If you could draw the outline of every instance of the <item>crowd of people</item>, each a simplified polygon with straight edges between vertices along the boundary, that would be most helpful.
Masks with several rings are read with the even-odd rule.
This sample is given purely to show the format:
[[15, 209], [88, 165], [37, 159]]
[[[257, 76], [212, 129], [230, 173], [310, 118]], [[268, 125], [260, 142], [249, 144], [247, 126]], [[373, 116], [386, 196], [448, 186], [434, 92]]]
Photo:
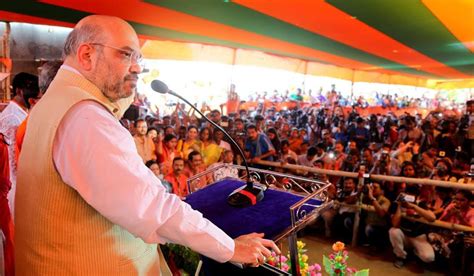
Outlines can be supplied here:
[[251, 93], [245, 100], [248, 102], [256, 102], [260, 103], [269, 102], [276, 104], [283, 103], [290, 101], [302, 102], [310, 104], [327, 104], [332, 105], [336, 104], [342, 107], [351, 107], [355, 106], [364, 108], [371, 106], [379, 106], [385, 108], [424, 108], [435, 109], [440, 108], [463, 109], [465, 102], [459, 102], [456, 98], [450, 99], [448, 97], [437, 94], [428, 96], [424, 94], [420, 97], [405, 95], [400, 95], [397, 93], [383, 93], [375, 92], [357, 96], [352, 94], [344, 96], [339, 90], [338, 92], [334, 83], [326, 94], [321, 86], [315, 93], [312, 89], [305, 90], [298, 88], [292, 92], [288, 89], [282, 92], [275, 90], [270, 94], [267, 91]]
[[[467, 101], [464, 116], [455, 116], [436, 107], [424, 118], [420, 115], [371, 114], [367, 117], [360, 116], [355, 109], [346, 114], [337, 101], [322, 102], [321, 106], [278, 111], [273, 107], [254, 110], [245, 110], [223, 115], [220, 110], [204, 110], [208, 118], [226, 130], [244, 151], [246, 160], [254, 167], [262, 167], [259, 161], [264, 160], [309, 167], [356, 172], [363, 171], [372, 174], [431, 179], [469, 185], [474, 184], [473, 135], [474, 101]], [[431, 228], [420, 222], [412, 222], [401, 214], [413, 214], [431, 222], [437, 220], [474, 227], [474, 198], [471, 191], [407, 183], [377, 182], [367, 180], [366, 185], [360, 186], [357, 179], [320, 174], [311, 174], [303, 170], [282, 170], [288, 173], [329, 181], [333, 184], [329, 190], [329, 197], [340, 203], [321, 214], [326, 237], [338, 236], [350, 241], [354, 222], [354, 213], [350, 205], [356, 205], [362, 197], [362, 202], [370, 207], [362, 213], [360, 241], [375, 250], [391, 245], [396, 258], [394, 265], [402, 267], [409, 251], [405, 248], [414, 248], [414, 253], [425, 263], [434, 262], [435, 256], [460, 261], [460, 233]], [[187, 194], [187, 180], [197, 174], [222, 163], [242, 164], [242, 159], [237, 150], [224, 136], [220, 130], [210, 126], [208, 122], [178, 103], [174, 112], [159, 118], [150, 115], [131, 124], [128, 119], [122, 119], [122, 123], [134, 135], [139, 154], [145, 150], [145, 144], [156, 145], [148, 148], [148, 153], [143, 153], [142, 158], [156, 154], [156, 163], [161, 169], [156, 173], [172, 191], [184, 198]], [[199, 179], [201, 187], [226, 176], [237, 177], [237, 170], [224, 172], [217, 170], [210, 179]], [[327, 99], [332, 92], [328, 92]]]

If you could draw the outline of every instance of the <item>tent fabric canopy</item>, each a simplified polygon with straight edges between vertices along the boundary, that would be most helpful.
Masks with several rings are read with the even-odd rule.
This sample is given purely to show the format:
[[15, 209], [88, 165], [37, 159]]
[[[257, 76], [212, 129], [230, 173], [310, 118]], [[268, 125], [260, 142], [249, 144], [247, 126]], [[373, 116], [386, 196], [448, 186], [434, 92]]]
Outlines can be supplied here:
[[[470, 0], [383, 0], [360, 0], [356, 1], [338, 0], [177, 0], [123, 0], [119, 2], [110, 0], [93, 1], [57, 0], [18, 0], [0, 2], [0, 20], [71, 26], [81, 18], [90, 14], [107, 14], [120, 17], [131, 23], [142, 38], [147, 39], [199, 43], [205, 45], [187, 44], [173, 44], [185, 52], [173, 51], [180, 59], [193, 58], [213, 61], [223, 59], [225, 63], [249, 63], [240, 56], [261, 58], [254, 51], [261, 51], [268, 55], [266, 60], [274, 60], [278, 57], [286, 57], [286, 65], [291, 67], [294, 62], [298, 63], [296, 71], [306, 70], [309, 74], [340, 75], [347, 79], [378, 80], [423, 85], [429, 79], [445, 81], [464, 79], [461, 83], [470, 84], [474, 78], [474, 1]], [[190, 55], [189, 49], [200, 47], [198, 56]], [[156, 50], [146, 49], [145, 55], [157, 56]]]
[[315, 62], [306, 61], [299, 59], [272, 55], [256, 51], [201, 44], [169, 41], [165, 41], [147, 40], [142, 47], [142, 54], [146, 57], [152, 59], [167, 59], [217, 62], [232, 65], [246, 65], [266, 67], [294, 72], [297, 73], [337, 78], [357, 82], [396, 84], [416, 86], [432, 87], [436, 86], [436, 82], [430, 82], [431, 86], [428, 86], [427, 80], [422, 78], [398, 75], [387, 74], [376, 72], [354, 70], [337, 66]]

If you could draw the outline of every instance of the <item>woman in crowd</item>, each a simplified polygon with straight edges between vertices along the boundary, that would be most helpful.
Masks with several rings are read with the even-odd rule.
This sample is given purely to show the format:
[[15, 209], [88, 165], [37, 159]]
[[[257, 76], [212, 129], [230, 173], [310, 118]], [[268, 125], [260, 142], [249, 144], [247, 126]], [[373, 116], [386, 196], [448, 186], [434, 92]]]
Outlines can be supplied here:
[[159, 164], [154, 160], [150, 160], [145, 163], [145, 164], [161, 182], [168, 192], [171, 192], [172, 190], [171, 184], [168, 181], [164, 180], [164, 176], [161, 172]]
[[[281, 147], [281, 143], [279, 138], [278, 133], [276, 129], [272, 127], [267, 130], [267, 135], [271, 142], [277, 153], [280, 152]], [[274, 159], [277, 160], [277, 158]]]
[[189, 125], [187, 129], [186, 137], [184, 140], [182, 139], [179, 140], [177, 146], [177, 150], [181, 152], [181, 156], [186, 160], [190, 152], [195, 151], [200, 151], [201, 143], [199, 139], [198, 138], [198, 130], [196, 126], [192, 125]]
[[444, 211], [440, 218], [440, 220], [452, 223], [474, 227], [474, 208], [472, 208], [470, 204], [471, 204], [473, 200], [473, 195], [471, 191], [465, 190], [459, 190], [455, 195], [454, 202], [449, 205]]
[[164, 167], [163, 171], [172, 172], [172, 165], [173, 159], [177, 157], [181, 157], [181, 153], [176, 149], [177, 141], [177, 137], [173, 134], [166, 134], [163, 140], [160, 139], [157, 144], [157, 151], [158, 163]]
[[201, 141], [201, 145], [200, 152], [202, 155], [206, 167], [217, 162], [221, 156], [222, 148], [219, 147], [212, 138], [212, 132], [210, 128], [208, 127], [203, 127], [205, 128], [201, 128], [199, 135]]

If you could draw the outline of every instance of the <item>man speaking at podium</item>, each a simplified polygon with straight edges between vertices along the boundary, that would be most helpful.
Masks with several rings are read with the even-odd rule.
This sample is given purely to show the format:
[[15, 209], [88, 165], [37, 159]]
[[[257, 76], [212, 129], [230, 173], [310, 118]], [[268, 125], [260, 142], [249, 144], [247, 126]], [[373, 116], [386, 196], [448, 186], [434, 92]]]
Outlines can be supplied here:
[[221, 262], [230, 261], [257, 265], [270, 255], [269, 248], [279, 252], [274, 243], [255, 233], [232, 239], [175, 195], [167, 193], [159, 181], [143, 163], [136, 150], [132, 136], [120, 124], [118, 120], [130, 103], [141, 68], [139, 64], [141, 60], [138, 38], [132, 27], [124, 21], [115, 17], [92, 15], [81, 20], [67, 38], [64, 49], [64, 63], [45, 95], [31, 113], [19, 162], [15, 215], [16, 229], [15, 241], [16, 273], [20, 275], [150, 275], [166, 274], [166, 266], [161, 268], [156, 244], [168, 241], [185, 245], [202, 254]]

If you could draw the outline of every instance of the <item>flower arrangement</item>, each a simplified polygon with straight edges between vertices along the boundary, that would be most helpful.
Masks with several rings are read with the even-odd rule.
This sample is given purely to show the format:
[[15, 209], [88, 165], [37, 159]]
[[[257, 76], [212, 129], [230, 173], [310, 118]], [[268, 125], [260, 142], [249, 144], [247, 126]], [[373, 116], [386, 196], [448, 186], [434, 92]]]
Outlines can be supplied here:
[[343, 276], [347, 275], [356, 276], [368, 276], [370, 270], [366, 269], [358, 271], [354, 268], [348, 267], [347, 263], [348, 257], [349, 259], [348, 253], [345, 249], [344, 243], [338, 241], [332, 245], [333, 253], [328, 256], [330, 257], [323, 256], [323, 263], [325, 270], [329, 275], [334, 276]]
[[[300, 270], [300, 275], [307, 276], [321, 276], [321, 266], [316, 263], [312, 265], [308, 265], [308, 256], [304, 253], [308, 250], [305, 249], [306, 244], [300, 241], [297, 241], [298, 257], [299, 264]], [[274, 252], [272, 252], [272, 256], [267, 259], [267, 263], [282, 270], [283, 271], [291, 273], [291, 261], [288, 252], [287, 256], [282, 255], [278, 255]]]
[[[323, 255], [323, 264], [326, 273], [331, 276], [368, 276], [370, 270], [366, 269], [358, 271], [355, 268], [347, 267], [348, 253], [345, 249], [345, 244], [341, 242], [337, 242], [333, 244], [332, 248], [334, 252], [327, 257]], [[297, 240], [298, 258], [300, 270], [300, 275], [307, 276], [322, 276], [322, 269], [320, 265], [316, 263], [309, 265], [308, 260], [308, 255], [304, 254], [308, 251], [305, 248], [306, 244]], [[291, 273], [291, 263], [289, 253], [286, 256], [282, 255], [276, 255], [276, 253], [272, 252], [272, 256], [267, 259], [267, 263], [282, 270], [283, 271]]]

